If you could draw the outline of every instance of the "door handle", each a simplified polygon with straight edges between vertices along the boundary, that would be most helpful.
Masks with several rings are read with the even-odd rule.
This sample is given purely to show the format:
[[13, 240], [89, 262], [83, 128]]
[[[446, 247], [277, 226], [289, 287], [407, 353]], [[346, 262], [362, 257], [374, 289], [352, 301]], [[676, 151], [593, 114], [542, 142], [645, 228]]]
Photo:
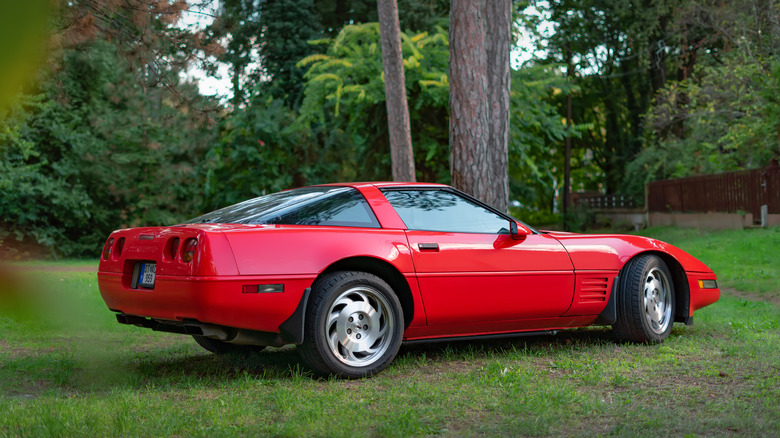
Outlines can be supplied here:
[[420, 251], [424, 251], [437, 252], [439, 251], [439, 247], [437, 243], [418, 243], [418, 247]]

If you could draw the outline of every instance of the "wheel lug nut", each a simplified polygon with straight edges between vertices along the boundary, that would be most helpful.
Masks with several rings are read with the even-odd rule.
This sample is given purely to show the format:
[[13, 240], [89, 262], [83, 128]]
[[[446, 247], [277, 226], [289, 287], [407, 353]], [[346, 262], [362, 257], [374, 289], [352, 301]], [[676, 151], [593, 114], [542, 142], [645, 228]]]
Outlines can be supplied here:
[[359, 315], [359, 319], [362, 320], [363, 319], [363, 315]]
[[357, 339], [360, 339], [361, 337], [360, 333], [359, 335], [358, 333], [356, 336]]
[[349, 317], [348, 321], [351, 322], [355, 321], [354, 320], [354, 319], [353, 317]]
[[352, 333], [352, 330], [351, 329], [347, 329], [347, 333], [350, 334]]
[[367, 330], [368, 328], [367, 324], [366, 326], [365, 324], [363, 327], [364, 330]]

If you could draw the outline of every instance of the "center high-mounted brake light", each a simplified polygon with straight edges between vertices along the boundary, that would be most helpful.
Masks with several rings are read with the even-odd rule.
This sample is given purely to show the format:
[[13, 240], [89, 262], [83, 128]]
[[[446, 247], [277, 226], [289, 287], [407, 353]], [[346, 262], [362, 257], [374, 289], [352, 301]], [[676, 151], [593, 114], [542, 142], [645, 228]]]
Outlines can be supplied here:
[[197, 239], [193, 238], [190, 238], [185, 241], [182, 251], [182, 260], [185, 262], [190, 262], [193, 260], [197, 247]]

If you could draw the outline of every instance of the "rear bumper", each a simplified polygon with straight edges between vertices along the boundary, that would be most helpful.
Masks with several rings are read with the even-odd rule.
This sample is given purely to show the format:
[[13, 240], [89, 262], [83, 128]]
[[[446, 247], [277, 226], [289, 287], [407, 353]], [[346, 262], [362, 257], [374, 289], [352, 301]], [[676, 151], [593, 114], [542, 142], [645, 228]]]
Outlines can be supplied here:
[[[98, 282], [101, 295], [109, 309], [125, 314], [173, 321], [196, 320], [204, 323], [267, 332], [280, 332], [279, 326], [294, 313], [305, 291], [314, 280], [314, 276], [277, 277], [259, 276], [188, 277], [157, 275], [154, 289], [130, 288], [130, 274], [98, 272]], [[243, 285], [284, 284], [284, 293], [242, 293]]]

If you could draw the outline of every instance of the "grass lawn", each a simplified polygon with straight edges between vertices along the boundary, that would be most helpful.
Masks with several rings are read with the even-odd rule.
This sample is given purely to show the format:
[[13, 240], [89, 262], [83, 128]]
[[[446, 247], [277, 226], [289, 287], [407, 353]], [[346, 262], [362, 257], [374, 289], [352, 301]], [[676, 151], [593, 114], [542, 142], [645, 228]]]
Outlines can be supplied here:
[[348, 381], [312, 379], [292, 348], [271, 349], [245, 357], [210, 355], [186, 337], [119, 325], [98, 296], [95, 272], [84, 272], [88, 263], [63, 264], [59, 271], [44, 263], [29, 263], [15, 273], [26, 281], [21, 287], [37, 299], [36, 306], [10, 313], [9, 302], [0, 302], [0, 341], [0, 436], [237, 436], [258, 435], [291, 436], [394, 436], [441, 435], [566, 436], [597, 435], [634, 436], [779, 436], [780, 428], [780, 229], [704, 232], [694, 230], [652, 229], [643, 232], [684, 248], [713, 268], [726, 290], [720, 302], [697, 312], [694, 327], [676, 325], [669, 340], [660, 345], [615, 344], [605, 327], [563, 331], [559, 335], [473, 343], [466, 342], [405, 346], [389, 369], [374, 379]]

